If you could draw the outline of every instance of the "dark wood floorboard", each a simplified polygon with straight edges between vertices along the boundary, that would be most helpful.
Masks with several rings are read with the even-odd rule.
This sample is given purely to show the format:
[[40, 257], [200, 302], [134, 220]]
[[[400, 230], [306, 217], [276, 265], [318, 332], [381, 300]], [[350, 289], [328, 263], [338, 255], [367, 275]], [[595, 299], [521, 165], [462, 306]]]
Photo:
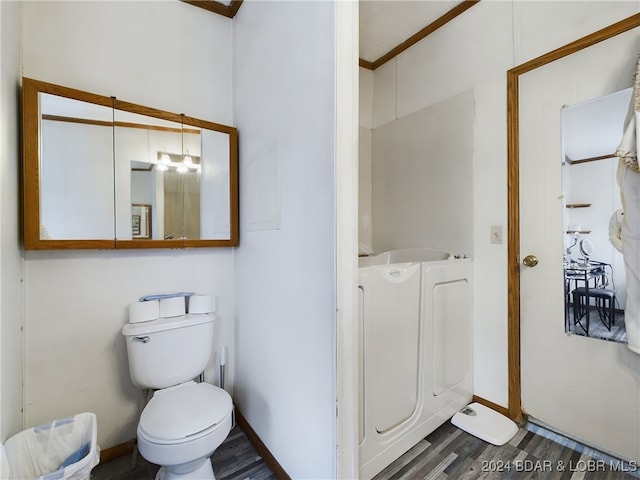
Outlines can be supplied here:
[[634, 480], [640, 478], [640, 466], [623, 463], [535, 425], [520, 428], [512, 440], [503, 446], [496, 446], [483, 441], [447, 422], [441, 426], [377, 475], [373, 480], [443, 480], [447, 479], [466, 480], [492, 479], [537, 480]]
[[[483, 441], [446, 422], [376, 476], [373, 480], [444, 480], [448, 479], [467, 480], [634, 480], [640, 479], [640, 467], [621, 463], [571, 440], [533, 425], [520, 428], [512, 440], [503, 446], [496, 446]], [[211, 459], [217, 480], [276, 480], [275, 476], [266, 465], [242, 430], [236, 426]], [[153, 480], [159, 467], [149, 463], [138, 454], [133, 468], [131, 454], [95, 467], [90, 480]]]
[[[275, 476], [255, 449], [242, 430], [236, 426], [232, 430], [221, 446], [216, 451], [212, 457], [212, 464], [216, 480], [276, 480]], [[154, 480], [159, 467], [146, 461], [140, 454], [135, 457], [135, 466], [133, 455], [127, 455], [95, 467], [91, 474], [91, 480]]]

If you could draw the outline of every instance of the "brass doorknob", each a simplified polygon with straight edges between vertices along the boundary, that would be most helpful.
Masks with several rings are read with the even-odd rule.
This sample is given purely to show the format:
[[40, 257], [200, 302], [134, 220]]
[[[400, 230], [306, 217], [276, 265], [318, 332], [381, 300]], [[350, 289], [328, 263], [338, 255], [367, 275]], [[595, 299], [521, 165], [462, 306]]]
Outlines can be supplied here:
[[527, 255], [523, 260], [523, 264], [528, 267], [534, 267], [538, 264], [538, 260], [536, 256], [534, 255]]

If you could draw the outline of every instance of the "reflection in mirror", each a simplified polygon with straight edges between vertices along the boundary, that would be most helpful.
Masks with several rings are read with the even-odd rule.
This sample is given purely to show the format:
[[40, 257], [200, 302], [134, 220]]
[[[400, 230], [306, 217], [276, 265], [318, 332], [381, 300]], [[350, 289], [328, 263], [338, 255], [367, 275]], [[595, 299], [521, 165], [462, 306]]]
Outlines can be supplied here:
[[[130, 240], [128, 234], [131, 230], [128, 217], [117, 214], [133, 203], [146, 203], [152, 206], [153, 240], [223, 240], [231, 238], [231, 183], [229, 158], [231, 154], [229, 134], [184, 123], [184, 115], [179, 123], [115, 109], [116, 160], [117, 240]], [[188, 118], [193, 123], [200, 123]]]
[[564, 261], [565, 289], [565, 330], [572, 333], [624, 343], [627, 339], [624, 318], [624, 308], [626, 300], [626, 285], [624, 259], [618, 247], [619, 242], [621, 206], [620, 192], [616, 179], [618, 160], [614, 153], [620, 142], [629, 106], [632, 89], [628, 88], [598, 98], [563, 108], [561, 114], [563, 151], [562, 176], [565, 207], [563, 217], [565, 242]]
[[132, 238], [142, 238], [146, 239], [151, 238], [151, 205], [147, 205], [133, 204], [131, 210]]
[[[231, 165], [226, 159], [235, 157], [230, 149], [233, 144], [229, 142], [227, 134], [215, 130], [202, 128], [201, 133], [201, 148], [202, 156], [201, 160], [202, 168], [199, 173], [200, 177], [201, 192], [200, 203], [201, 239], [221, 239], [228, 238], [232, 235], [231, 226], [235, 223], [231, 216], [232, 209], [230, 201], [233, 197], [231, 189], [232, 184]], [[185, 132], [185, 139], [191, 136]], [[187, 217], [191, 216], [187, 208]], [[185, 140], [185, 145], [190, 144]]]
[[[132, 204], [147, 204], [151, 206], [151, 236], [145, 237], [153, 240], [178, 239], [182, 236], [182, 184], [174, 185], [168, 193], [166, 188], [167, 180], [176, 170], [182, 146], [182, 127], [181, 123], [115, 109], [114, 115], [115, 123], [114, 131], [115, 145], [116, 197], [116, 239], [121, 240], [130, 240], [137, 237], [132, 236], [132, 217], [125, 213], [130, 211]], [[169, 220], [167, 229], [167, 215]]]
[[[23, 77], [23, 141], [24, 243], [26, 249], [228, 247], [238, 244], [238, 169], [237, 130], [232, 127], [125, 102], [112, 97], [102, 96]], [[137, 224], [139, 219], [133, 208], [145, 204], [148, 223]]]
[[41, 113], [40, 122], [41, 141], [40, 174], [40, 239], [68, 240], [73, 239], [114, 239], [113, 178], [113, 117], [112, 108], [40, 92], [39, 99]]

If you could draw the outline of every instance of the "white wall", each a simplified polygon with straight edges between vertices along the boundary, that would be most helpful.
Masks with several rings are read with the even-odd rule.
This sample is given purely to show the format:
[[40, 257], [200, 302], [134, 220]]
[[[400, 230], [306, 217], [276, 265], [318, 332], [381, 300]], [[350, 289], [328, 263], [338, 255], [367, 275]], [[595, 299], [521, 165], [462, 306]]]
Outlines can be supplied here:
[[431, 247], [449, 251], [461, 256], [471, 256], [473, 248], [473, 140], [474, 106], [473, 92], [470, 90], [373, 129], [372, 142], [372, 217], [373, 249], [376, 253], [395, 249], [419, 247]]
[[[194, 249], [190, 250], [37, 252], [25, 253], [25, 427], [84, 410], [94, 411], [98, 416], [98, 441], [103, 449], [134, 438], [141, 395], [130, 381], [124, 342], [119, 330], [127, 320], [127, 305], [146, 294], [188, 291], [213, 294], [218, 298], [218, 315], [215, 330], [219, 342], [229, 346], [229, 357], [233, 358], [234, 289], [233, 284], [234, 252], [230, 249]], [[232, 21], [181, 2], [24, 2], [23, 59], [25, 76], [165, 110], [226, 124], [233, 124], [232, 93]], [[233, 390], [235, 364], [228, 362], [227, 388]], [[217, 367], [208, 371], [208, 378], [216, 378]]]
[[20, 103], [19, 96], [21, 61], [21, 42], [22, 4], [15, 2], [0, 2], [0, 63], [1, 69], [0, 88], [0, 178], [0, 240], [0, 442], [20, 430], [22, 426], [23, 313], [22, 290], [22, 262], [20, 246], [19, 193], [20, 130], [18, 124]]
[[269, 449], [292, 478], [335, 478], [336, 410], [335, 342], [336, 296], [334, 149], [335, 76], [334, 65], [335, 5], [330, 2], [245, 2], [234, 20], [235, 71], [234, 98], [237, 124], [242, 126], [240, 137], [241, 246], [236, 261], [236, 284], [237, 360], [238, 367], [237, 402], [239, 409]]
[[485, 1], [481, 2], [374, 72], [373, 103], [373, 128], [472, 89], [475, 97], [473, 210], [474, 252], [474, 394], [506, 407], [508, 396], [507, 359], [507, 245], [490, 244], [490, 229], [492, 225], [501, 225], [506, 235], [507, 215], [506, 149], [506, 71], [512, 67], [590, 33], [637, 12], [638, 1], [623, 2], [511, 2]]

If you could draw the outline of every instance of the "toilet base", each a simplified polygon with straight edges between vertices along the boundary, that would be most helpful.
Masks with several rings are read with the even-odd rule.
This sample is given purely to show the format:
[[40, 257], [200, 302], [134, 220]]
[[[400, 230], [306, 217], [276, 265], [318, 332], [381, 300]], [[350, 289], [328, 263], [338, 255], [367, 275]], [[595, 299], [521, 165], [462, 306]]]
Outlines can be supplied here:
[[201, 466], [194, 470], [187, 473], [177, 473], [177, 472], [168, 470], [167, 467], [161, 467], [156, 475], [155, 480], [185, 480], [189, 479], [208, 480], [215, 480], [215, 479], [210, 458], [207, 458], [202, 464]]

